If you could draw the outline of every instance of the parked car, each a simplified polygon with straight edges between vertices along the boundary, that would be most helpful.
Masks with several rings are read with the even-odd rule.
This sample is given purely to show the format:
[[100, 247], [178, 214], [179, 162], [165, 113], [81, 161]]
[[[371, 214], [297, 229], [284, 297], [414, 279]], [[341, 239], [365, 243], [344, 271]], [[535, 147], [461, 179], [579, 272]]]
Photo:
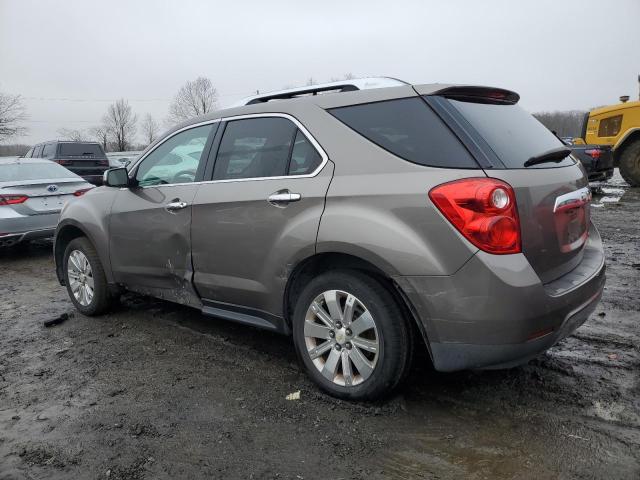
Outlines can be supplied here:
[[607, 145], [594, 145], [574, 144], [567, 144], [573, 156], [581, 162], [587, 173], [589, 181], [605, 181], [609, 179], [613, 176], [614, 168], [614, 160], [611, 147]]
[[113, 168], [122, 167], [126, 167], [131, 163], [140, 155], [141, 151], [126, 151], [124, 152], [108, 152], [106, 155], [109, 161], [109, 166]]
[[51, 141], [38, 144], [29, 150], [24, 158], [44, 158], [50, 160], [63, 166], [92, 184], [97, 185], [101, 184], [104, 172], [109, 168], [109, 162], [102, 147], [99, 143], [91, 142]]
[[81, 196], [93, 186], [63, 167], [48, 160], [38, 159], [10, 158], [12, 159], [0, 159], [0, 247], [11, 246], [21, 242], [53, 236], [61, 209], [70, 199]]
[[[435, 84], [413, 86], [391, 78], [373, 82], [361, 79], [291, 90], [245, 100], [248, 105], [220, 111], [184, 123], [150, 146], [129, 169], [112, 169], [105, 174], [105, 184], [65, 207], [55, 237], [56, 272], [78, 311], [90, 316], [105, 312], [124, 288], [199, 308], [204, 314], [291, 335], [302, 364], [312, 379], [329, 394], [348, 399], [373, 399], [394, 389], [410, 368], [414, 335], [424, 341], [436, 371], [507, 367], [525, 362], [569, 335], [588, 318], [600, 299], [606, 277], [601, 237], [590, 220], [590, 196], [586, 175], [557, 138], [517, 104], [518, 94], [499, 88]], [[195, 164], [176, 152], [199, 151]]]

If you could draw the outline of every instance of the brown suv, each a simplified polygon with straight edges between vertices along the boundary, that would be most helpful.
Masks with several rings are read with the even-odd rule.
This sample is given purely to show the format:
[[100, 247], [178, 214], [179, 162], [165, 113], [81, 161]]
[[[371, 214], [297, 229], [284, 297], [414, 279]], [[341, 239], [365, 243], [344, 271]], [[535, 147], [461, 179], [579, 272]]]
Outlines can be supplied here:
[[567, 336], [587, 319], [599, 300], [606, 276], [601, 238], [590, 220], [590, 195], [584, 170], [557, 138], [517, 104], [518, 94], [498, 88], [444, 85], [409, 85], [396, 80], [376, 81], [368, 79], [295, 90], [249, 99], [247, 105], [220, 111], [180, 124], [151, 146], [129, 167], [107, 171], [104, 186], [93, 190], [63, 209], [56, 236], [55, 253], [58, 276], [78, 310], [91, 316], [105, 311], [123, 288], [196, 307], [205, 314], [291, 335], [302, 363], [315, 382], [331, 394], [350, 399], [370, 399], [393, 390], [409, 368], [414, 336], [422, 339], [437, 370], [511, 366], [528, 360]]

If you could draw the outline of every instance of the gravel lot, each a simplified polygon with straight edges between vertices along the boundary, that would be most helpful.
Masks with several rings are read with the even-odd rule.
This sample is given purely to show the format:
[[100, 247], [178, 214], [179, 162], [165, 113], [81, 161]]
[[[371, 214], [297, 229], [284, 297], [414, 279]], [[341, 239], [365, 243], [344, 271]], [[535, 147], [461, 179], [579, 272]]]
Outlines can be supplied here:
[[[65, 290], [55, 279], [50, 242], [0, 252], [0, 479], [69, 478], [149, 479], [164, 478], [290, 478], [294, 479], [341, 478], [501, 479], [577, 478], [640, 479], [640, 190], [627, 189], [619, 180], [599, 191], [592, 214], [605, 242], [609, 277], [602, 302], [590, 320], [572, 336], [525, 366], [504, 371], [439, 374], [430, 370], [426, 357], [418, 358], [409, 380], [394, 398], [378, 404], [346, 404], [318, 392], [298, 367], [290, 339], [202, 316], [194, 310], [134, 295], [125, 296], [119, 309], [106, 317], [88, 318], [75, 314], [61, 325], [45, 329], [42, 321], [73, 310]], [[284, 400], [287, 394], [301, 389], [300, 401]]]

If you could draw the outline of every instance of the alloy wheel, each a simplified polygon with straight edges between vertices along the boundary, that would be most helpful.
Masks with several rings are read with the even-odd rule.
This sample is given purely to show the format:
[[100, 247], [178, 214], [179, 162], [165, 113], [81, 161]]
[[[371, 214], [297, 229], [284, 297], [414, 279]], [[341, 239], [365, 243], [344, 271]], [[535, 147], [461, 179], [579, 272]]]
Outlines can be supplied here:
[[380, 341], [375, 321], [370, 312], [358, 298], [347, 292], [339, 290], [328, 290], [317, 296], [307, 309], [304, 326], [304, 334], [307, 353], [315, 366], [327, 380], [341, 386], [355, 386], [369, 378], [375, 369], [380, 349]]
[[79, 250], [73, 250], [69, 255], [67, 266], [67, 271], [70, 287], [76, 301], [81, 305], [86, 307], [91, 304], [94, 294], [94, 279], [90, 263], [85, 254]]

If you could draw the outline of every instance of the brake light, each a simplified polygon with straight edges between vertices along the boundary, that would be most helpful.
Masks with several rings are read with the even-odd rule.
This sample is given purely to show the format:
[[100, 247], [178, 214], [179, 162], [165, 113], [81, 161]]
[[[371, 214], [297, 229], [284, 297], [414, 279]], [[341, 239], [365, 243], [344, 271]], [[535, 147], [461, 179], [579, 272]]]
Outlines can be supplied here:
[[494, 254], [512, 254], [521, 252], [521, 235], [514, 191], [507, 183], [491, 178], [471, 178], [450, 182], [434, 187], [429, 193], [429, 197], [445, 217], [468, 240], [483, 251]]
[[585, 153], [590, 156], [595, 160], [599, 159], [601, 155], [602, 151], [599, 149], [588, 149], [584, 151], [586, 152]]
[[53, 161], [61, 165], [70, 165], [74, 162], [71, 160], [57, 159]]
[[28, 198], [28, 196], [22, 195], [0, 195], [0, 206], [3, 205], [7, 205], [20, 204], [25, 202]]
[[73, 193], [74, 196], [78, 197], [83, 195], [88, 191], [92, 189], [94, 187], [89, 187], [91, 188], [82, 189], [78, 190]]

